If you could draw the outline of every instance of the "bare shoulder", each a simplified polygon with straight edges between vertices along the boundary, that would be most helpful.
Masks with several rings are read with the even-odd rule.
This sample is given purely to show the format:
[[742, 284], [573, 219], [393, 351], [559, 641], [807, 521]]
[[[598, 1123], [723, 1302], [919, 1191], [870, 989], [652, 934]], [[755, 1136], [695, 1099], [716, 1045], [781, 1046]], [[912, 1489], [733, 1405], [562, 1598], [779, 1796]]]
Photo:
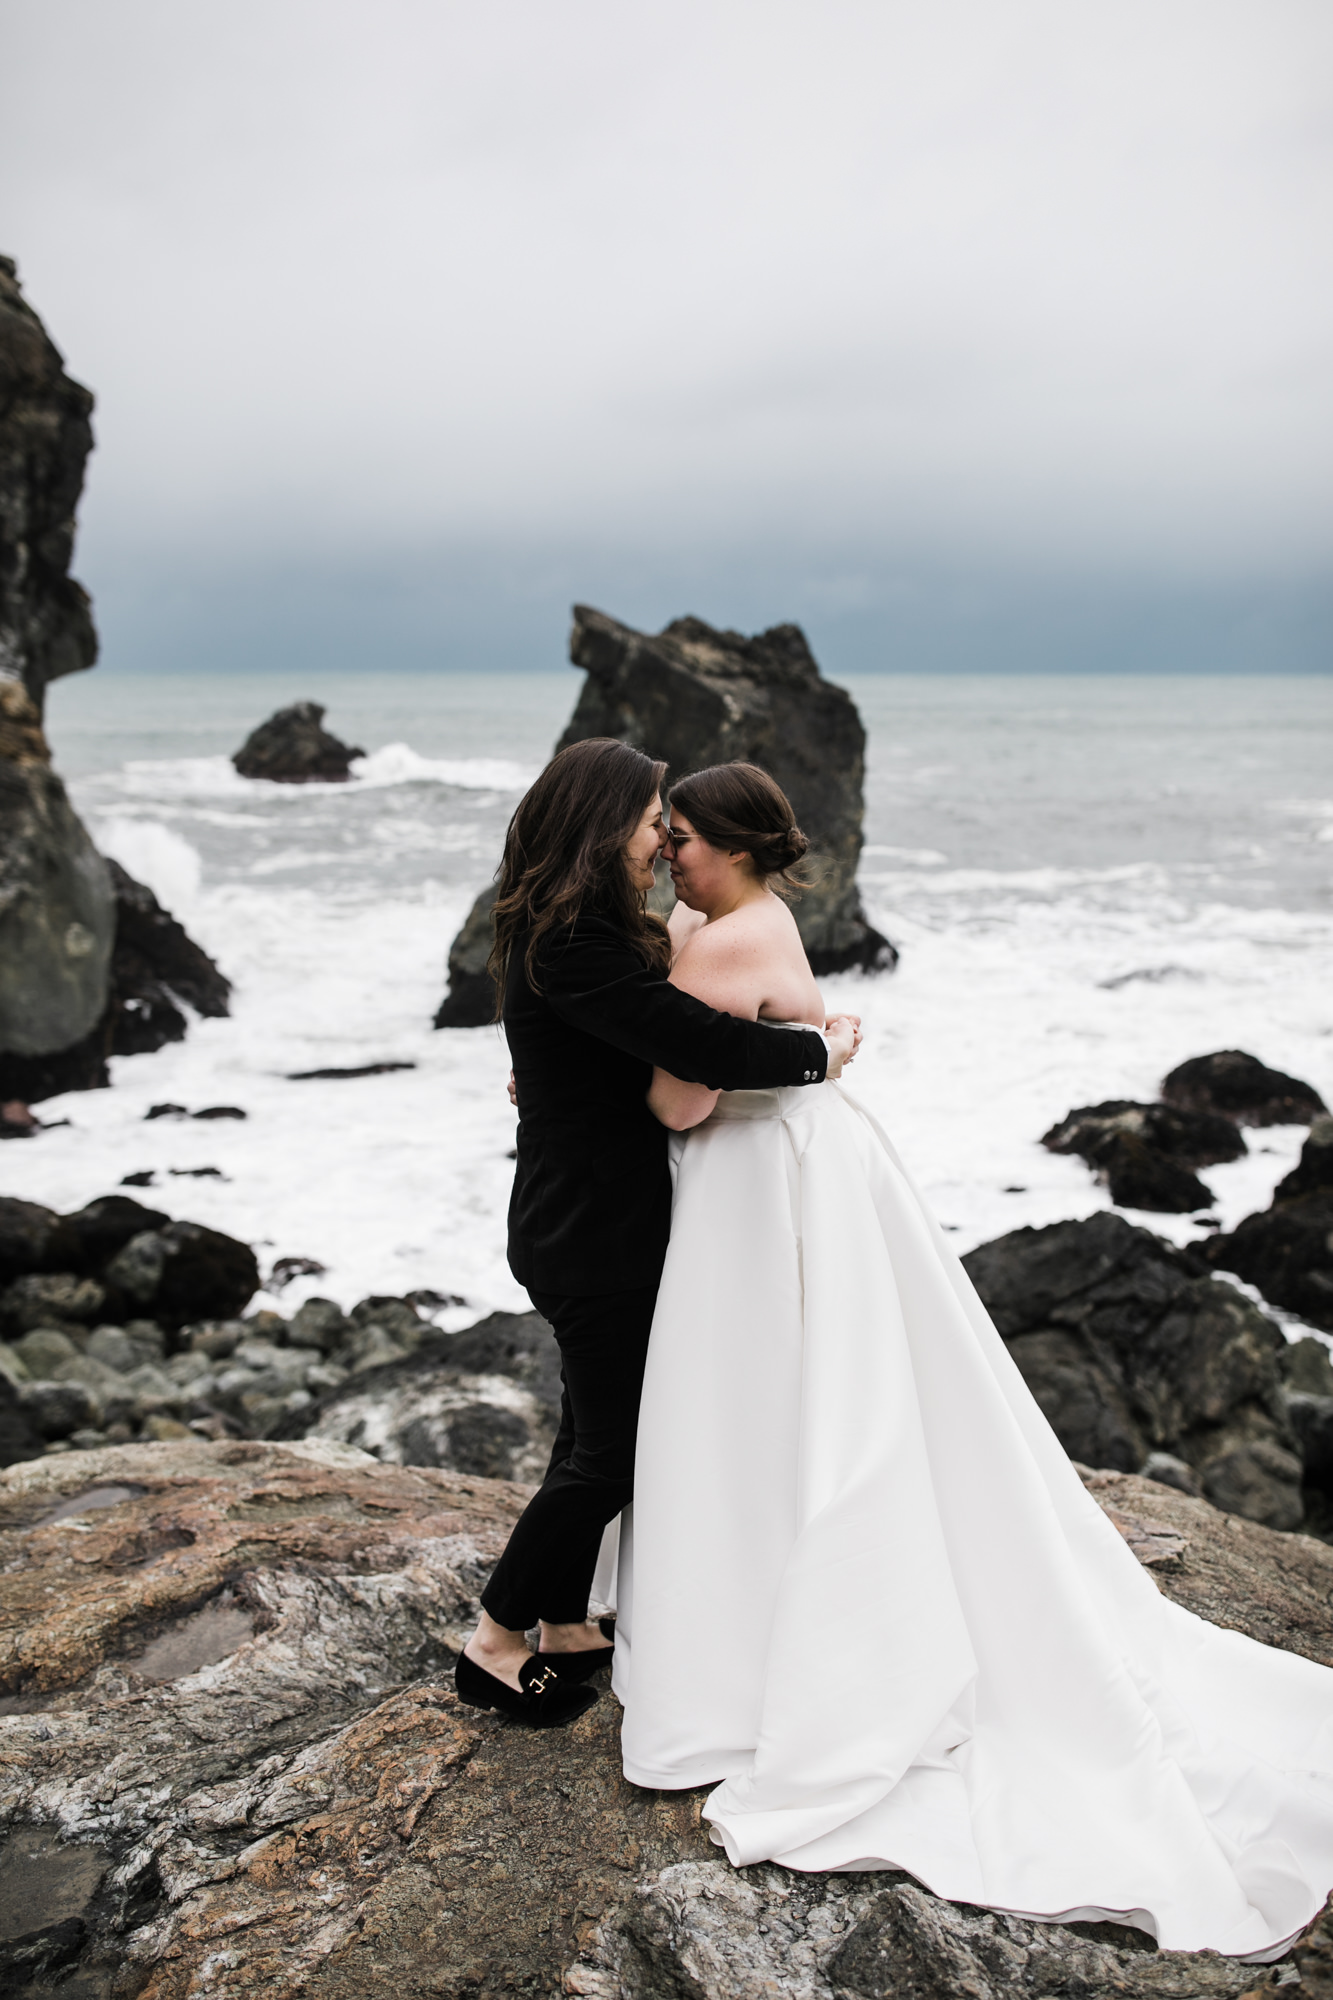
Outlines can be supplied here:
[[794, 1018], [819, 1009], [819, 999], [792, 913], [776, 896], [768, 896], [695, 929], [680, 948], [671, 975], [674, 982], [713, 1005], [755, 1019], [762, 1011], [779, 1018]]

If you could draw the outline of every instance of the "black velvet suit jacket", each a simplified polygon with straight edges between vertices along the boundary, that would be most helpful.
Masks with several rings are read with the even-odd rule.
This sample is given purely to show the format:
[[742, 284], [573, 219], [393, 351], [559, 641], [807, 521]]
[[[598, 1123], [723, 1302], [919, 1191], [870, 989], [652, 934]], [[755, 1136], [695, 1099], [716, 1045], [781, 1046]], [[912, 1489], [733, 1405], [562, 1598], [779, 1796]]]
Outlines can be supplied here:
[[554, 1293], [597, 1294], [657, 1283], [669, 1235], [671, 1194], [666, 1133], [645, 1104], [655, 1063], [680, 1079], [722, 1089], [767, 1088], [824, 1081], [828, 1056], [821, 1036], [752, 1023], [711, 1009], [646, 967], [609, 921], [587, 915], [550, 938], [539, 967], [540, 994], [531, 988], [524, 968], [525, 940], [513, 951], [504, 1000], [504, 1022], [516, 1079], [519, 1115], [516, 1170], [509, 1214], [509, 1264], [523, 1286]]

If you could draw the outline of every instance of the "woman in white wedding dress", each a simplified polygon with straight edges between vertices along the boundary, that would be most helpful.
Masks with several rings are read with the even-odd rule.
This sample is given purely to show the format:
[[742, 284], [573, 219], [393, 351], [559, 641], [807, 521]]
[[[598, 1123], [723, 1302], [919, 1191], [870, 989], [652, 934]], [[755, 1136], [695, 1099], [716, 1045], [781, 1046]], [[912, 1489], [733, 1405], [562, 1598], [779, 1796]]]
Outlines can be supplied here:
[[[1162, 1947], [1274, 1959], [1319, 1910], [1333, 1882], [1333, 1672], [1205, 1623], [1166, 1600], [1084, 1488], [879, 1124], [842, 1085], [718, 1095], [657, 1072], [649, 1103], [677, 1133], [672, 1235], [653, 1325], [640, 1421], [635, 1498], [621, 1528], [614, 1688], [624, 1704], [624, 1772], [637, 1785], [666, 1789], [715, 1784], [703, 1812], [734, 1865], [770, 1860], [808, 1871], [902, 1868], [943, 1897], [1042, 1918], [1115, 1918], [1151, 1931]], [[675, 982], [713, 1005], [750, 1018], [821, 1024], [825, 1014], [790, 913], [769, 886], [804, 847], [784, 796], [761, 771], [721, 766], [672, 788]]]

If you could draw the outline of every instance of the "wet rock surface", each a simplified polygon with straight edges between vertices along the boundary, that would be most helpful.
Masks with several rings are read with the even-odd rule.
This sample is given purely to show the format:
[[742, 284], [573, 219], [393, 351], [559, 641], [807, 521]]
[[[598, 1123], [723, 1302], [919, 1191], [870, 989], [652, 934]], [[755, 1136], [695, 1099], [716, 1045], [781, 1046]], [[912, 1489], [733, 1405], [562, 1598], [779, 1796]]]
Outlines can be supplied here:
[[[1156, 1951], [1140, 1935], [1111, 1926], [1028, 1925], [943, 1903], [899, 1874], [809, 1877], [770, 1867], [733, 1872], [708, 1843], [699, 1810], [705, 1794], [637, 1792], [620, 1778], [617, 1707], [608, 1693], [569, 1730], [529, 1733], [457, 1704], [446, 1671], [525, 1493], [512, 1485], [378, 1463], [343, 1446], [307, 1443], [137, 1446], [11, 1468], [0, 1481], [0, 1801], [8, 1841], [0, 1865], [0, 1966], [12, 1992], [178, 2000], [198, 1994], [276, 1996], [587, 1994], [608, 2000], [855, 1995], [1241, 1995], [1268, 1971]], [[1166, 1594], [1217, 1622], [1326, 1662], [1333, 1661], [1333, 1549], [1302, 1536], [1276, 1534], [1140, 1478], [1098, 1473], [1088, 1484], [1132, 1542], [1159, 1548], [1151, 1571]]]
[[1164, 1102], [1187, 1112], [1221, 1114], [1241, 1125], [1258, 1126], [1309, 1122], [1328, 1108], [1311, 1085], [1269, 1068], [1246, 1051], [1226, 1050], [1187, 1060], [1169, 1073], [1161, 1085]]
[[[854, 968], [883, 969], [897, 961], [894, 949], [865, 919], [855, 881], [862, 841], [865, 733], [851, 696], [823, 679], [800, 627], [785, 624], [752, 637], [713, 628], [695, 617], [676, 619], [657, 635], [643, 634], [590, 607], [575, 606], [570, 658], [587, 676], [572, 717], [556, 748], [599, 735], [620, 738], [669, 763], [668, 782], [707, 765], [739, 759], [761, 765], [782, 785], [812, 846], [808, 869], [815, 882], [792, 907], [816, 975]], [[479, 897], [450, 951], [450, 990], [436, 1017], [436, 1027], [480, 1025], [491, 1018], [495, 996], [484, 966], [490, 949], [492, 890]]]
[[1245, 1218], [1233, 1232], [1213, 1238], [1204, 1252], [1210, 1264], [1253, 1283], [1270, 1301], [1297, 1313], [1316, 1326], [1333, 1331], [1333, 1117], [1323, 1113], [1314, 1119], [1297, 1167], [1278, 1184], [1270, 1209]]
[[1303, 1521], [1302, 1462], [1286, 1408], [1279, 1362], [1286, 1343], [1278, 1328], [1234, 1288], [1210, 1279], [1206, 1264], [1108, 1212], [1084, 1220], [1015, 1231], [970, 1253], [963, 1262], [1031, 1390], [1071, 1457], [1085, 1464], [1137, 1472], [1151, 1452], [1165, 1453], [1197, 1471], [1204, 1494], [1226, 1510], [1277, 1528], [1293, 1529]]
[[288, 783], [344, 781], [350, 777], [351, 761], [366, 754], [362, 749], [349, 746], [323, 728], [324, 706], [304, 700], [281, 710], [257, 727], [231, 759], [235, 768], [242, 777]]

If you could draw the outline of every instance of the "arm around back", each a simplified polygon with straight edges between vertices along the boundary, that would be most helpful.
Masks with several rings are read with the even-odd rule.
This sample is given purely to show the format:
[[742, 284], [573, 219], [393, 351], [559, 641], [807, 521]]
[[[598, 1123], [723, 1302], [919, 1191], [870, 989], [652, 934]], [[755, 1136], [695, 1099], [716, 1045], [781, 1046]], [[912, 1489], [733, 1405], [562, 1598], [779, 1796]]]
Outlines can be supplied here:
[[764, 1024], [722, 1013], [669, 984], [662, 975], [644, 964], [630, 946], [605, 919], [584, 917], [555, 937], [542, 955], [538, 977], [549, 1004], [563, 1021], [685, 1081], [704, 1085], [711, 1090], [758, 1089], [823, 1082], [827, 1067], [827, 1047], [818, 1032], [775, 1031]]

